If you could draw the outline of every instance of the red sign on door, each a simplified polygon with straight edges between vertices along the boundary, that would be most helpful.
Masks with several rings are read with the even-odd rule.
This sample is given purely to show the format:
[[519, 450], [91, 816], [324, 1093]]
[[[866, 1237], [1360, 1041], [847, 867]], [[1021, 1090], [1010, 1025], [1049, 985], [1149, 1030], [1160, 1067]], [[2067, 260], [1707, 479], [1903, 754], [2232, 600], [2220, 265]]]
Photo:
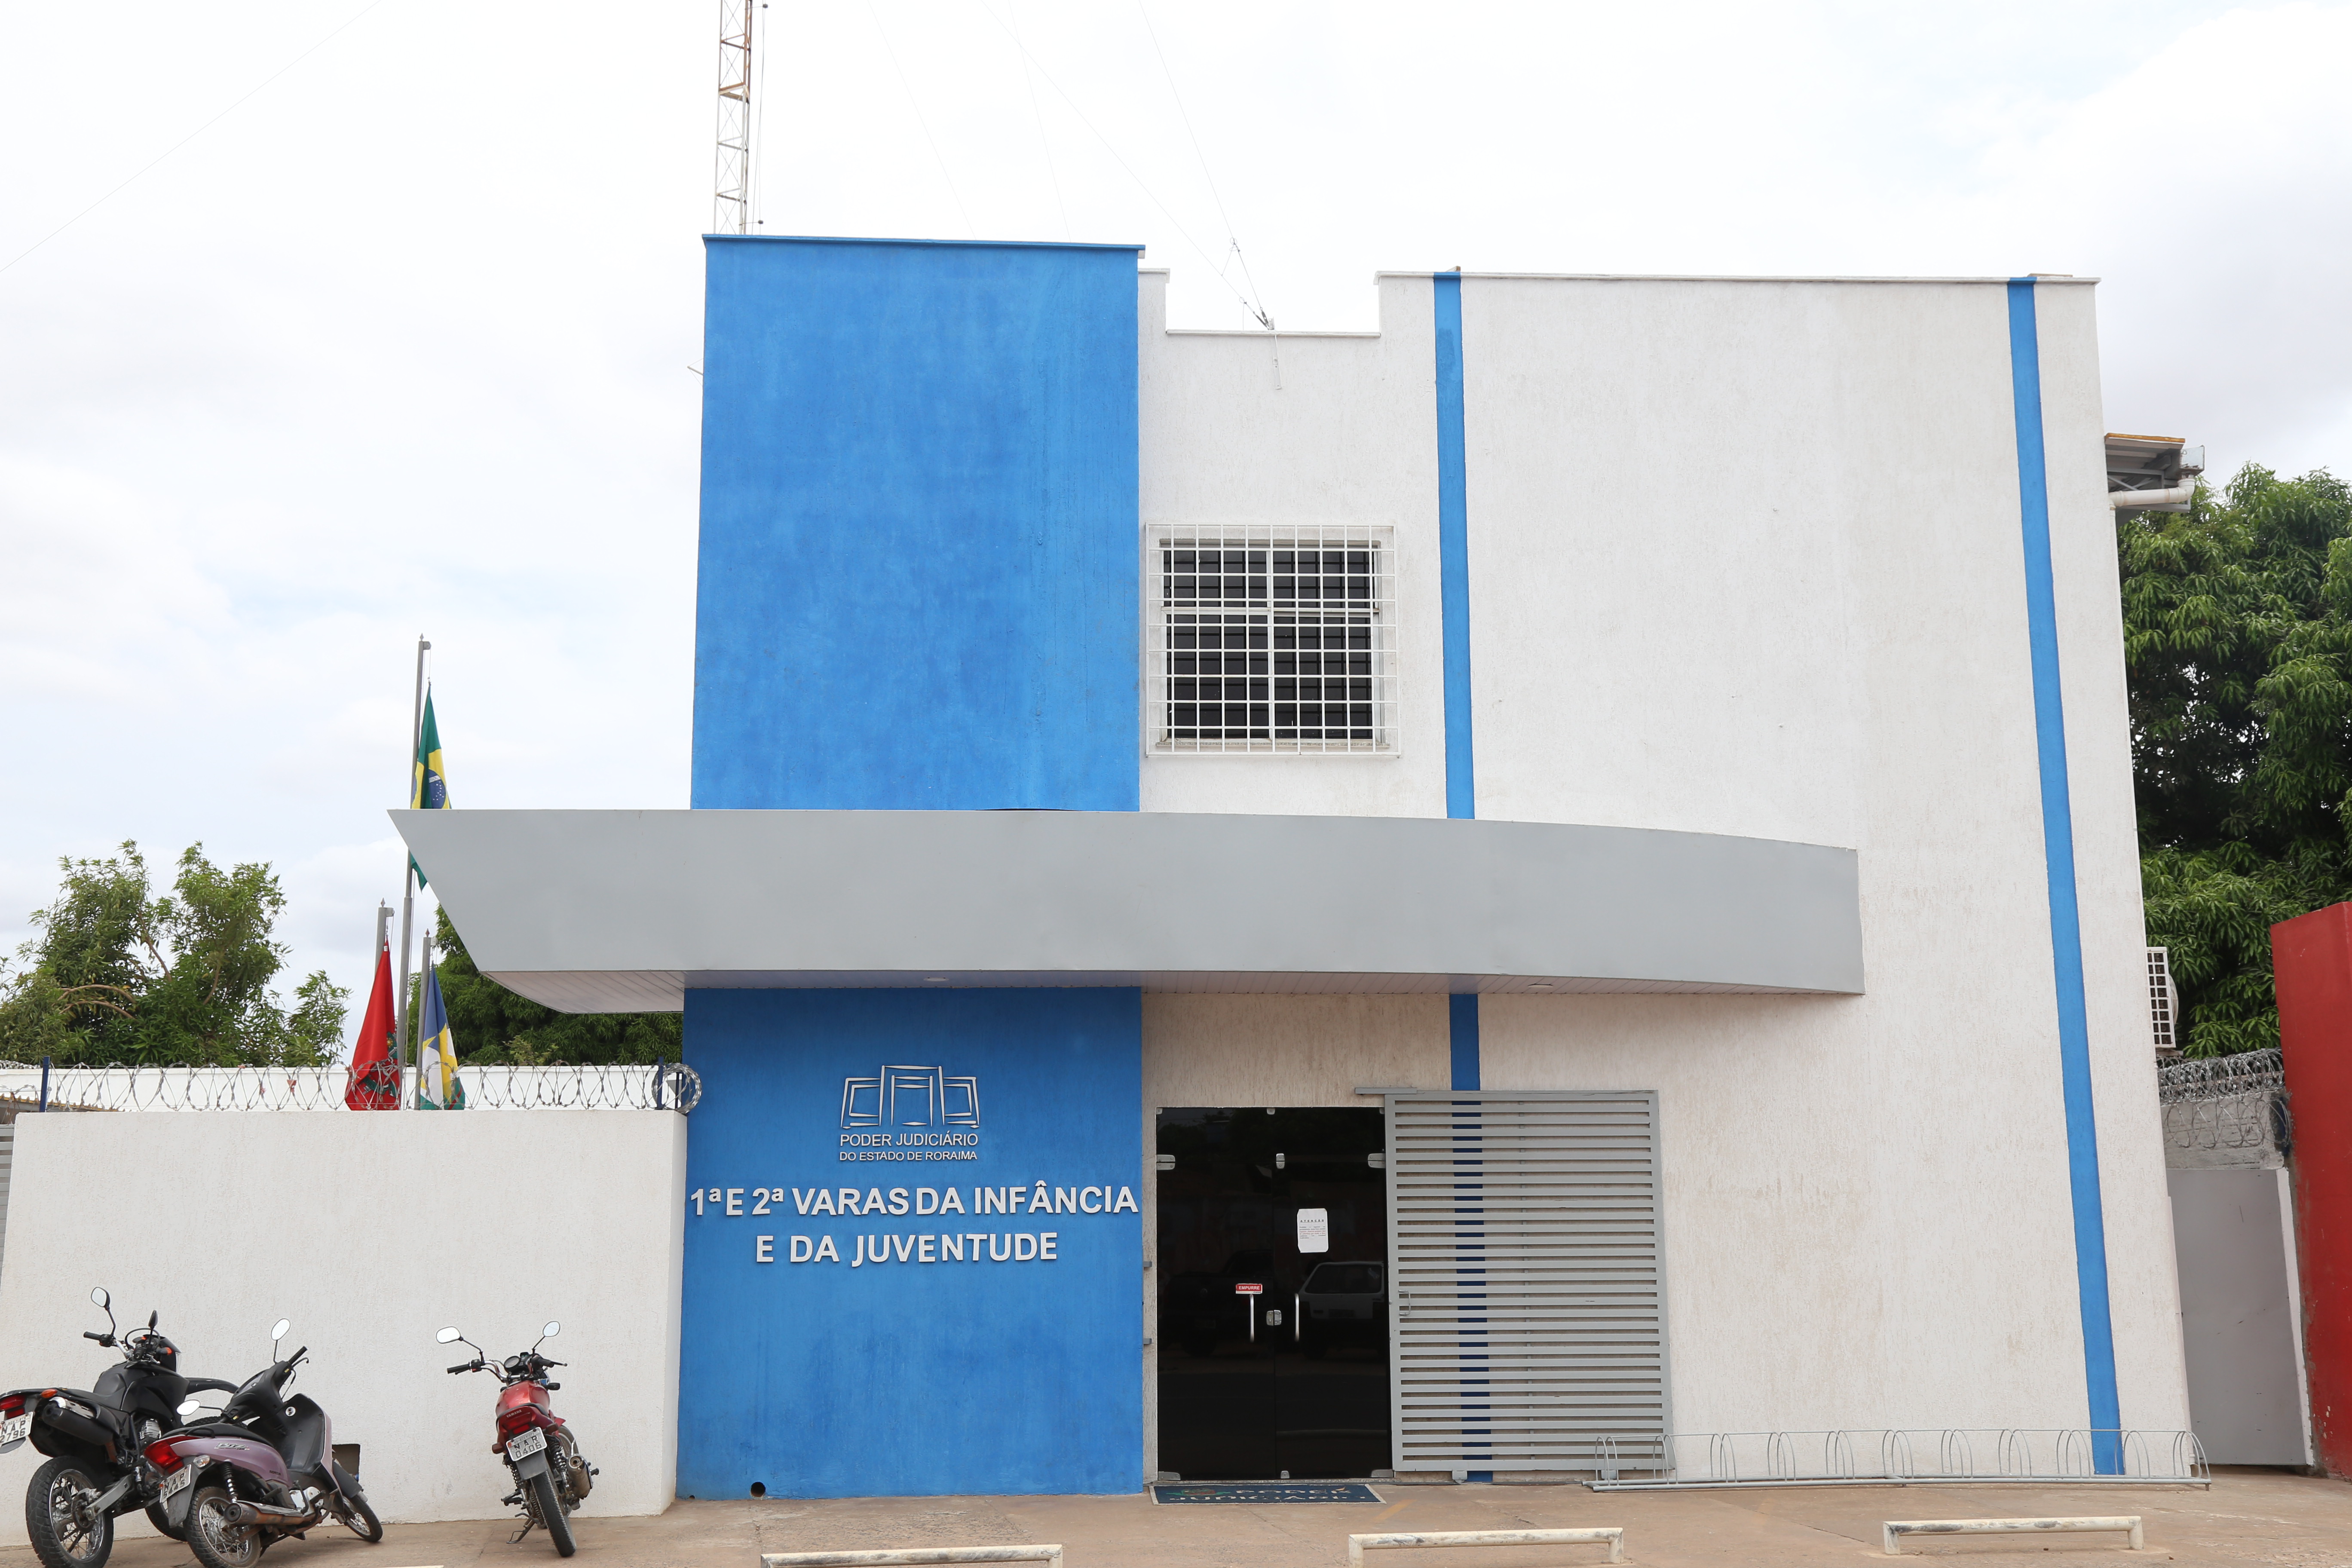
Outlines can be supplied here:
[[1263, 1285], [1259, 1283], [1236, 1283], [1234, 1287], [1236, 1294], [1250, 1295], [1257, 1295], [1263, 1292]]

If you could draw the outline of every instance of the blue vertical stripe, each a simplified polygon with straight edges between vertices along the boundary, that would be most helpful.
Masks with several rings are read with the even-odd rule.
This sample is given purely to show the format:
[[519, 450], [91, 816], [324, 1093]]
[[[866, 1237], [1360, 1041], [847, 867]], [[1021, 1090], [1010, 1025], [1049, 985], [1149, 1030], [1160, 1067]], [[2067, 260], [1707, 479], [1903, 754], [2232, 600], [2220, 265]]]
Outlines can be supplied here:
[[1461, 279], [1457, 272], [1433, 278], [1447, 817], [1466, 820], [1475, 816], [1472, 739], [1471, 647], [1465, 467], [1464, 379]]
[[[1465, 472], [1464, 384], [1460, 276], [1456, 273], [1434, 278], [1435, 374], [1438, 423], [1439, 519], [1447, 816], [1458, 820], [1476, 816], [1472, 739], [1468, 568]], [[1461, 1352], [1465, 1373], [1486, 1358], [1483, 1315], [1473, 1315], [1472, 1304], [1485, 1300], [1483, 1184], [1474, 1179], [1456, 1184], [1465, 1201], [1457, 1207], [1457, 1292], [1463, 1306]], [[1457, 993], [1448, 997], [1452, 1089], [1475, 1091], [1481, 1088], [1478, 996]], [[1491, 1451], [1491, 1405], [1486, 1397], [1487, 1380], [1465, 1376], [1462, 1381], [1461, 1415], [1464, 1455]], [[1457, 1145], [1457, 1164], [1468, 1177], [1479, 1173], [1475, 1116], [1456, 1115], [1471, 1140]], [[1471, 1470], [1470, 1479], [1491, 1482], [1491, 1470]]]
[[2088, 1038], [2052, 556], [2034, 283], [2014, 279], [2007, 287], [2030, 647], [2080, 1311], [2095, 1468], [2103, 1474], [2120, 1473], [2119, 1414]]
[[1452, 1089], [1457, 1090], [1477, 1090], [1482, 1087], [1479, 1029], [1478, 996], [1473, 993], [1449, 995], [1449, 1023]]
[[[1483, 1168], [1483, 1108], [1475, 1100], [1454, 1105], [1456, 1192], [1454, 1247], [1460, 1380], [1458, 1400], [1462, 1458], [1472, 1463], [1494, 1456], [1491, 1380], [1469, 1374], [1486, 1369], [1492, 1358], [1488, 1333]], [[1478, 997], [1473, 994], [1449, 996], [1453, 1089], [1475, 1091], [1480, 1088]], [[1470, 1481], [1492, 1483], [1493, 1470], [1470, 1468], [1465, 1472]]]

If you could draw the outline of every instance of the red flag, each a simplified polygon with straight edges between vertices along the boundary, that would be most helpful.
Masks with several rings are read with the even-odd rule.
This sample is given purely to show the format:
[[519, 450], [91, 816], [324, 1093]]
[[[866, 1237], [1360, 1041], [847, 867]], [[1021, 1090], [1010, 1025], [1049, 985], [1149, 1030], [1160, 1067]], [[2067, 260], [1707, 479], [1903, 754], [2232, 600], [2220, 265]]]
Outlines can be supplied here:
[[400, 1068], [391, 1051], [394, 1026], [394, 984], [387, 948], [379, 950], [379, 961], [369, 1002], [352, 1055], [345, 1102], [352, 1110], [397, 1110], [400, 1102]]

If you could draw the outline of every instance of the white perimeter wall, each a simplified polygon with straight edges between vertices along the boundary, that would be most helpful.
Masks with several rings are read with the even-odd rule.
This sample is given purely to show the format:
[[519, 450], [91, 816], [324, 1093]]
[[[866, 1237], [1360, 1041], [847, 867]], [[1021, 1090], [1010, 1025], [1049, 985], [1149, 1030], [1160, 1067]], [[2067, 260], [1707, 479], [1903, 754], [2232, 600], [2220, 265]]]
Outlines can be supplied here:
[[[2027, 628], [2006, 290], [2000, 281], [1888, 283], [1486, 278], [1464, 279], [1467, 506], [1477, 812], [1483, 817], [1720, 832], [1852, 847], [1859, 852], [1867, 994], [1854, 997], [1500, 994], [1481, 1000], [1485, 1088], [1655, 1089], [1661, 1096], [1675, 1422], [1687, 1432], [1910, 1426], [2079, 1427], [2088, 1421]], [[1279, 391], [1264, 335], [1166, 333], [1160, 278], [1144, 277], [1141, 510], [1147, 523], [1387, 522], [1398, 528], [1404, 717], [1397, 757], [1145, 757], [1144, 809], [1443, 816], [1444, 805], [1437, 587], [1434, 372], [1428, 278], [1384, 276], [1379, 337], [1282, 337]], [[2147, 1014], [2113, 517], [2106, 504], [2093, 288], [2057, 282], [2037, 289], [2053, 554], [2111, 1301], [2123, 1424], [2174, 1430], [2189, 1425]], [[1312, 1020], [1276, 998], [1165, 999], [1147, 1015], [1147, 1061], [1163, 1058], [1187, 1103], [1260, 1103], [1250, 1045], [1291, 1039]], [[1380, 1029], [1340, 1021], [1298, 1066], [1331, 1098], [1386, 1078], [1397, 1028], [1426, 1030], [1424, 1087], [1444, 1087], [1444, 1016], [1401, 996]]]
[[[19, 1117], [0, 1291], [0, 1387], [55, 1384], [86, 1387], [120, 1356], [79, 1337], [106, 1324], [88, 1291], [107, 1286], [122, 1323], [143, 1323], [151, 1308], [182, 1352], [183, 1373], [240, 1381], [269, 1362], [268, 1327], [280, 1314], [293, 1320], [289, 1344], [311, 1350], [294, 1384], [327, 1409], [338, 1442], [362, 1444], [362, 1480], [387, 1524], [406, 1521], [497, 1517], [510, 1481], [490, 1449], [496, 1386], [488, 1373], [446, 1375], [460, 1356], [433, 1339], [448, 1323], [500, 1356], [528, 1346], [545, 1320], [561, 1320], [554, 1403], [601, 1471], [584, 1514], [658, 1513], [674, 1499], [686, 1119], [669, 1111], [94, 1113]], [[19, 1496], [41, 1457], [28, 1444], [0, 1462], [0, 1545], [26, 1542]], [[134, 1515], [125, 1532], [149, 1532]]]

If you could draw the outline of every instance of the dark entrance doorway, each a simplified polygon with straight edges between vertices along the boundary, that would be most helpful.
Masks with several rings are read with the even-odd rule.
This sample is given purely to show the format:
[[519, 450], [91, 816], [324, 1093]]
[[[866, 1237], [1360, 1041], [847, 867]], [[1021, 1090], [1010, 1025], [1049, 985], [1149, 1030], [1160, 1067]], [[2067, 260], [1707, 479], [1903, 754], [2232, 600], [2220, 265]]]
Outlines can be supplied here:
[[1160, 1468], [1188, 1479], [1365, 1477], [1391, 1464], [1383, 1112], [1380, 1109], [1163, 1109], [1157, 1119]]

